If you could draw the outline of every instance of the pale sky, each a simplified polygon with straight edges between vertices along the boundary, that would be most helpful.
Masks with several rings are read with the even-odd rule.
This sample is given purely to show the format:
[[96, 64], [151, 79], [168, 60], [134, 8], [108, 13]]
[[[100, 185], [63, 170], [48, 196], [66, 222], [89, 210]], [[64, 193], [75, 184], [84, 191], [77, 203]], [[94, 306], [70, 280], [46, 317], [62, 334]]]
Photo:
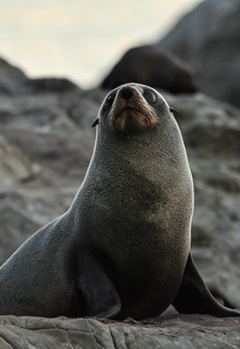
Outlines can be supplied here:
[[39, 1], [33, 0], [0, 0], [1, 7], [0, 16], [0, 56], [23, 69], [30, 76], [65, 76], [80, 84], [80, 86], [88, 88], [98, 83], [125, 51], [130, 47], [159, 40], [161, 36], [176, 22], [179, 17], [197, 5], [201, 0], [178, 0], [174, 1], [156, 0], [123, 0], [119, 2], [110, 0], [43, 0]]

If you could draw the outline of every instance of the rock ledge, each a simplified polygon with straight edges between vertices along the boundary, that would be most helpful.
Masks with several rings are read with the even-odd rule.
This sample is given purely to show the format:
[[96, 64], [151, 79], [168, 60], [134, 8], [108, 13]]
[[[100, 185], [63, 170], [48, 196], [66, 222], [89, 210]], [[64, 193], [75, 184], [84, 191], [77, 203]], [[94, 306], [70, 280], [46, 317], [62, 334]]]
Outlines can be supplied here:
[[127, 349], [136, 348], [140, 349], [155, 348], [182, 348], [186, 349], [209, 348], [207, 349], [216, 348], [220, 349], [227, 348], [240, 348], [240, 318], [235, 318], [219, 319], [208, 316], [195, 314], [197, 315], [176, 315], [150, 319], [139, 323], [129, 318], [124, 322], [120, 322], [90, 318], [69, 319], [62, 317], [52, 319], [33, 317], [26, 317], [4, 316], [0, 317], [0, 349], [18, 348], [16, 349], [36, 348], [40, 349], [44, 348], [87, 349], [97, 348], [118, 349]]

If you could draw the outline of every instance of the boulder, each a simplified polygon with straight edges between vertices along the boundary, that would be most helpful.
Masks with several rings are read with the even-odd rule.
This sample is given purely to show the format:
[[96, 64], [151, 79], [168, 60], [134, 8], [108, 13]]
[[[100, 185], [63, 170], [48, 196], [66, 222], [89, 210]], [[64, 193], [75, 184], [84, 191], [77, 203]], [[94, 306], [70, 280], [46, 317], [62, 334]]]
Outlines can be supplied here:
[[163, 49], [167, 49], [174, 53], [184, 61], [191, 66], [195, 74], [200, 90], [206, 94], [220, 100], [226, 101], [236, 106], [240, 107], [239, 90], [240, 63], [239, 59], [240, 51], [240, 23], [239, 19], [240, 13], [240, 2], [237, 0], [217, 0], [205, 0], [190, 12], [183, 16], [175, 26], [159, 42], [159, 47]]
[[107, 89], [112, 89], [122, 84], [130, 82], [142, 83], [156, 88], [160, 88], [174, 94], [183, 93], [191, 93], [196, 92], [198, 88], [191, 69], [181, 60], [174, 54], [156, 45], [146, 45], [144, 46], [134, 47], [126, 52], [116, 64], [105, 78], [101, 84], [101, 87]]

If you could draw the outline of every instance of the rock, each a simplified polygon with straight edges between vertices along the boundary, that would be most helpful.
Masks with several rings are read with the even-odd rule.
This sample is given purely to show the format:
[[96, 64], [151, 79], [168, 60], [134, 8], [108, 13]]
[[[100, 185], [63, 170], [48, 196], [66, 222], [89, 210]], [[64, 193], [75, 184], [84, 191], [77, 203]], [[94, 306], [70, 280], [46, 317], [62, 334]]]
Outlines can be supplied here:
[[195, 73], [200, 90], [204, 93], [217, 99], [229, 102], [236, 106], [240, 106], [239, 91], [239, 86], [240, 64], [239, 60], [240, 50], [240, 39], [239, 35], [240, 29], [240, 23], [239, 19], [240, 13], [240, 4], [238, 0], [231, 0], [227, 1], [223, 0], [207, 0], [202, 2], [194, 9], [183, 17], [165, 37], [159, 42], [159, 46], [173, 52], [192, 67]]
[[23, 84], [28, 92], [33, 92], [31, 91], [42, 93], [58, 92], [57, 93], [72, 91], [76, 91], [80, 89], [79, 87], [68, 79], [64, 78], [55, 78], [51, 77], [53, 78], [44, 78], [26, 79], [22, 82], [22, 86]]
[[0, 345], [1, 349], [16, 348], [20, 349], [33, 348], [41, 349], [46, 348], [86, 349], [105, 348], [112, 349], [116, 348], [127, 349], [168, 348], [191, 349], [206, 348], [211, 349], [216, 348], [220, 349], [235, 348], [239, 348], [240, 344], [240, 322], [239, 318], [217, 319], [209, 316], [197, 315], [182, 315], [176, 316], [151, 319], [143, 322], [137, 322], [129, 319], [125, 322], [119, 322], [99, 320], [93, 318], [83, 319], [81, 318], [77, 319], [57, 318], [51, 319], [8, 316], [0, 316]]
[[5, 60], [2, 58], [0, 58], [0, 93], [1, 91], [1, 84], [4, 83], [11, 81], [16, 80], [24, 79], [26, 76], [23, 71], [16, 67], [10, 64]]
[[[69, 80], [65, 78], [38, 78], [32, 79], [25, 77], [27, 78], [9, 81], [1, 86], [6, 89], [3, 90], [4, 94], [13, 95], [27, 95], [33, 93], [41, 94], [54, 93], [63, 93], [77, 91], [75, 92], [82, 90], [78, 86]], [[1, 89], [0, 92], [1, 95]]]
[[41, 78], [29, 78], [18, 68], [13, 66], [6, 61], [0, 57], [0, 95], [18, 95], [36, 93], [52, 93], [50, 92], [63, 93], [68, 92], [77, 91], [81, 90], [80, 87], [68, 79], [66, 78], [45, 77]]
[[156, 45], [147, 45], [133, 48], [127, 51], [106, 77], [101, 84], [101, 87], [107, 89], [112, 89], [124, 83], [133, 82], [140, 83], [152, 86], [156, 88], [160, 88], [175, 94], [180, 93], [192, 93], [198, 90], [196, 82], [190, 69], [187, 65], [176, 56], [168, 51], [162, 49]]
[[0, 180], [2, 184], [7, 185], [11, 184], [16, 181], [25, 180], [30, 177], [34, 175], [34, 171], [31, 163], [28, 159], [19, 149], [15, 147], [10, 145], [4, 138], [4, 137], [0, 135]]
[[[11, 97], [0, 98], [0, 104], [2, 100], [0, 108], [0, 131], [11, 144], [21, 149], [23, 153], [27, 155], [30, 160], [36, 162], [40, 165], [45, 165], [51, 161], [56, 170], [62, 173], [70, 172], [74, 173], [82, 167], [86, 168], [92, 151], [94, 136], [85, 138], [84, 130], [77, 128], [75, 124], [68, 115], [69, 110], [64, 110], [64, 97], [57, 94], [40, 95], [31, 93], [30, 95]], [[89, 119], [87, 128], [91, 129], [91, 122]], [[48, 170], [48, 166], [42, 166], [41, 170]], [[75, 98], [79, 97], [77, 92]]]

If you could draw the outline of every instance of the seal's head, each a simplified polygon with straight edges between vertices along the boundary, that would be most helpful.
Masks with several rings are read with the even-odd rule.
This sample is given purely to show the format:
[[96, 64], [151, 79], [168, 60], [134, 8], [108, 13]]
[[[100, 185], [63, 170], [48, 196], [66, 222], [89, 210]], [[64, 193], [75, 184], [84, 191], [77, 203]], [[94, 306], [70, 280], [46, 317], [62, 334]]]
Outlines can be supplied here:
[[119, 134], [127, 134], [140, 133], [147, 130], [156, 128], [160, 121], [159, 115], [165, 115], [172, 111], [163, 97], [154, 89], [148, 86], [134, 83], [130, 83], [128, 84], [122, 85], [112, 91], [106, 96], [100, 109], [98, 118], [93, 124], [93, 126], [106, 122], [112, 130]]

